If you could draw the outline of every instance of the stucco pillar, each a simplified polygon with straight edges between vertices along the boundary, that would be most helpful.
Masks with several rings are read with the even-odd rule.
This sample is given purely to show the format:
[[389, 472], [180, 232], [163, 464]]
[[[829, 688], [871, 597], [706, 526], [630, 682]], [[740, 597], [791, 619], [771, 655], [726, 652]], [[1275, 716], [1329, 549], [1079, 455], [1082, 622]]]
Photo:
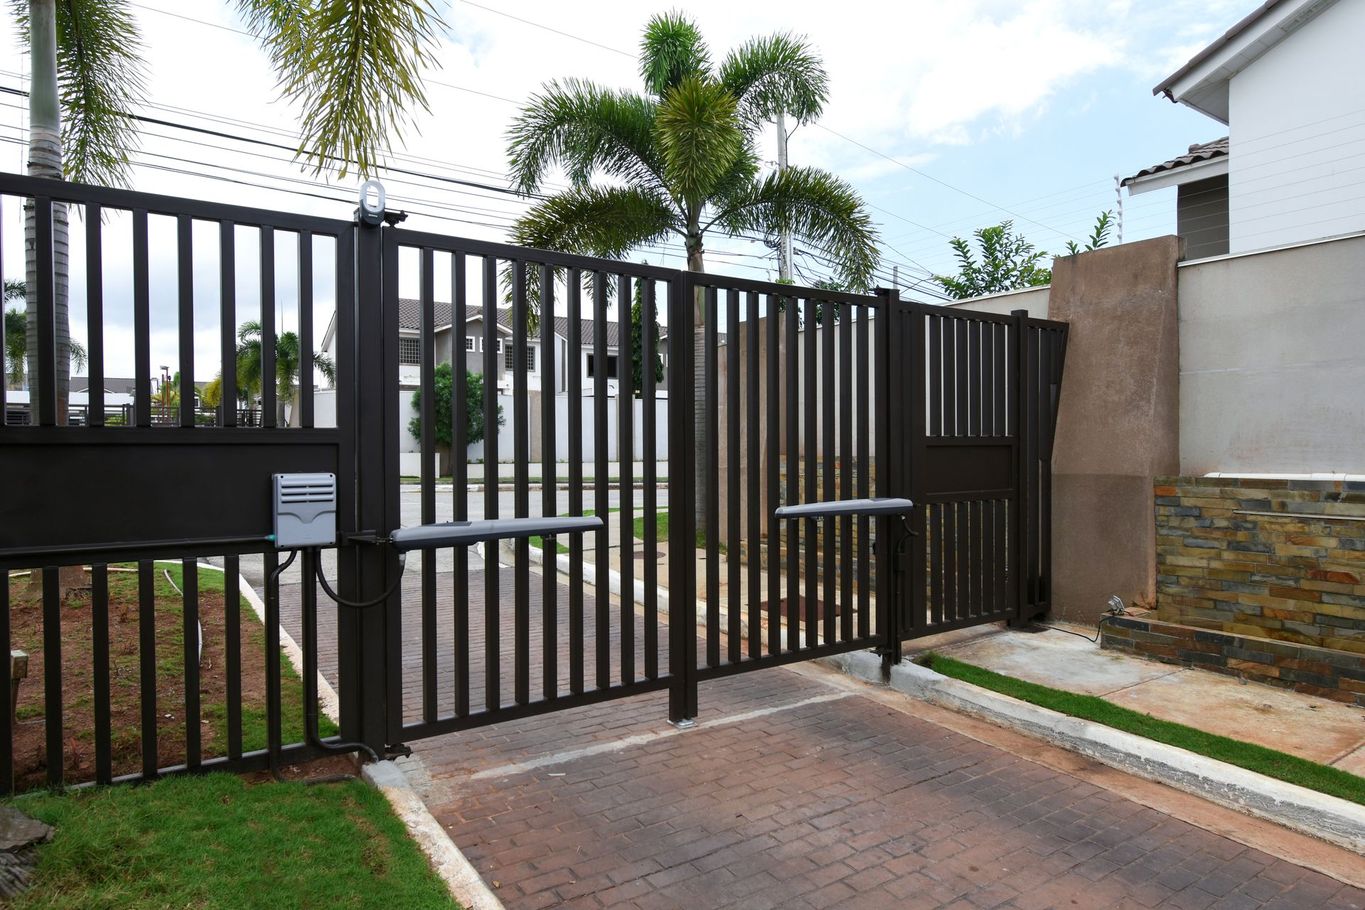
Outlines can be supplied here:
[[1179, 238], [1168, 236], [1057, 259], [1054, 264], [1048, 316], [1070, 324], [1053, 459], [1052, 608], [1055, 617], [1094, 623], [1112, 593], [1131, 603], [1134, 599], [1153, 600], [1155, 593], [1154, 477], [1179, 472], [1179, 368], [1176, 265], [1180, 250]]

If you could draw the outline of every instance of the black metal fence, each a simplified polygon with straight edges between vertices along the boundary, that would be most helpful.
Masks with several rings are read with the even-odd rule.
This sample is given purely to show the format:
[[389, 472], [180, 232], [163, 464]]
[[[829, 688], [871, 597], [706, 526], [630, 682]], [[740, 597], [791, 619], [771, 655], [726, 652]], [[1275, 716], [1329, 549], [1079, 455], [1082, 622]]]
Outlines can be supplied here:
[[[0, 214], [32, 199], [39, 263], [40, 356], [34, 425], [0, 427], [0, 473], [24, 479], [0, 500], [0, 566], [36, 571], [37, 585], [0, 591], [0, 647], [36, 633], [44, 689], [40, 717], [0, 719], [0, 789], [13, 787], [18, 725], [42, 723], [45, 782], [61, 785], [72, 765], [71, 700], [93, 704], [94, 780], [220, 767], [259, 768], [340, 749], [383, 748], [445, 732], [667, 688], [673, 721], [695, 717], [702, 680], [865, 647], [897, 660], [901, 639], [972, 623], [1029, 617], [1047, 608], [1050, 452], [1066, 326], [904, 302], [893, 292], [863, 295], [698, 274], [405, 230], [0, 175]], [[318, 470], [338, 476], [337, 592], [343, 600], [377, 605], [318, 618], [319, 553], [306, 551], [288, 610], [299, 612], [305, 661], [302, 696], [288, 696], [280, 665], [281, 576], [294, 560], [267, 541], [271, 474]], [[495, 382], [483, 384], [483, 427], [511, 423], [512, 452], [484, 435], [485, 464], [510, 454], [515, 476], [507, 494], [489, 482], [471, 496], [465, 459], [454, 458], [450, 493], [437, 490], [438, 428], [448, 421], [451, 452], [467, 448], [466, 373], [454, 369], [447, 413], [438, 413], [437, 371], [473, 314], [509, 310], [511, 409], [500, 416]], [[293, 319], [301, 357], [297, 427], [276, 426], [275, 388], [264, 382], [256, 427], [231, 409], [206, 422], [194, 407], [193, 378], [219, 371], [225, 401], [237, 398], [238, 327], [259, 320], [260, 375], [273, 376], [281, 319]], [[53, 212], [61, 204], [78, 210], [85, 268], [73, 271], [71, 305], [83, 301], [92, 399], [79, 422], [57, 401]], [[593, 513], [604, 526], [554, 539], [423, 549], [406, 572], [387, 536], [401, 525]], [[420, 487], [407, 515], [400, 486], [400, 299], [416, 297], [420, 311]], [[126, 269], [137, 397], [122, 427], [100, 399], [107, 345], [105, 281]], [[176, 426], [159, 425], [150, 393], [154, 329], [173, 324], [181, 386]], [[315, 302], [331, 312], [337, 426], [314, 427]], [[779, 519], [780, 505], [907, 496], [913, 513]], [[340, 736], [319, 735], [315, 675], [322, 652], [335, 653]], [[655, 406], [609, 410], [608, 371], [586, 369], [615, 355], [617, 384]], [[483, 318], [483, 375], [499, 375], [499, 319]], [[566, 395], [532, 394], [528, 350], [535, 343], [540, 377], [564, 376]], [[241, 569], [265, 592], [260, 627], [242, 609]], [[118, 627], [134, 636], [137, 685], [121, 683]], [[608, 462], [609, 436], [631, 441], [639, 430], [644, 460]], [[63, 567], [90, 566], [88, 594], [64, 601]], [[196, 326], [217, 328], [216, 357], [196, 369]], [[156, 571], [162, 558], [177, 561], [180, 592], [168, 600]], [[89, 653], [91, 697], [70, 691], [72, 665]], [[173, 712], [163, 711], [167, 649], [178, 655]], [[666, 325], [665, 351], [631, 323], [636, 299], [646, 325]], [[224, 585], [206, 594], [204, 558], [222, 563]], [[166, 713], [175, 714], [177, 761], [165, 751]], [[135, 730], [118, 729], [120, 704], [137, 703]], [[667, 399], [667, 451], [659, 451], [657, 419]], [[140, 761], [120, 774], [119, 754], [134, 742]], [[121, 230], [119, 256], [106, 256], [110, 224]], [[651, 365], [667, 356], [666, 396]], [[539, 435], [539, 480], [532, 480], [532, 438]], [[137, 583], [108, 584], [127, 564]], [[568, 462], [554, 459], [560, 436], [567, 435]], [[263, 714], [263, 742], [252, 741], [255, 714]]]

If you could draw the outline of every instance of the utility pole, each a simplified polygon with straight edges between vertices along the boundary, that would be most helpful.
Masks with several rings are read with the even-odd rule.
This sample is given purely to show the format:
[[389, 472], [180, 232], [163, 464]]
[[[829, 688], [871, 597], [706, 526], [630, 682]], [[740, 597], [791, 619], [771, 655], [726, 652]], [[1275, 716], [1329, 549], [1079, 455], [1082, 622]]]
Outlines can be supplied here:
[[1116, 245], [1122, 245], [1123, 241], [1123, 233], [1124, 211], [1122, 188], [1122, 183], [1119, 174], [1114, 174], [1117, 213], [1116, 224]]
[[892, 287], [898, 291], [899, 289], [899, 269], [898, 265], [893, 265], [892, 270]]
[[[785, 282], [792, 280], [792, 261], [793, 257], [791, 236], [789, 232], [783, 231], [780, 238], [779, 263], [779, 278]], [[788, 166], [787, 143], [788, 136], [785, 125], [785, 114], [779, 110], [776, 115], [777, 147], [777, 164], [779, 172], [784, 172]]]

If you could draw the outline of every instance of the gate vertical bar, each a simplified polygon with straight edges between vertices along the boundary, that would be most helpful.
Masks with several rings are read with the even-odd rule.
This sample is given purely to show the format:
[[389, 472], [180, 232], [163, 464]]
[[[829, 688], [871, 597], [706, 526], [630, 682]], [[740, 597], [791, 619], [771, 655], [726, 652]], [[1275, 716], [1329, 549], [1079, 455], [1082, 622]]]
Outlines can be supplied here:
[[[452, 517], [456, 522], [468, 519], [468, 476], [467, 389], [469, 361], [469, 348], [467, 342], [467, 265], [464, 253], [454, 253], [451, 266], [452, 336], [452, 384], [451, 407], [452, 442], [451, 450], [452, 490]], [[464, 718], [469, 712], [470, 658], [469, 625], [468, 547], [455, 547], [453, 554], [453, 671], [455, 690], [455, 713]]]
[[[101, 207], [96, 204], [87, 204], [85, 208], [86, 226], [87, 343], [88, 391], [87, 423], [91, 426], [103, 426], [105, 422], [104, 388], [105, 384], [103, 280], [102, 267], [102, 237], [103, 217]], [[3, 398], [0, 398], [0, 425], [4, 420]]]
[[927, 583], [925, 573], [928, 557], [928, 512], [924, 467], [927, 461], [928, 409], [929, 396], [926, 312], [920, 305], [910, 304], [905, 306], [909, 321], [907, 355], [903, 359], [909, 374], [909, 413], [906, 435], [907, 447], [904, 470], [909, 496], [915, 506], [909, 519], [916, 534], [907, 543], [909, 550], [909, 563], [904, 580], [909, 586], [908, 595], [901, 600], [908, 610], [899, 627], [900, 633], [919, 632], [927, 626]]
[[[529, 392], [527, 370], [528, 299], [527, 264], [519, 260], [513, 263], [513, 294], [510, 318], [512, 334], [514, 474], [514, 516], [522, 518], [529, 516], [529, 475], [530, 447]], [[520, 537], [514, 544], [514, 694], [517, 705], [526, 705], [530, 699], [530, 665], [529, 540]], [[486, 482], [490, 482], [487, 473], [490, 466], [486, 466]]]
[[[892, 422], [890, 416], [890, 400], [893, 389], [898, 388], [898, 370], [893, 369], [892, 351], [896, 349], [893, 343], [902, 319], [898, 289], [878, 289], [879, 302], [876, 338], [875, 396], [876, 400], [874, 439], [877, 496], [884, 497], [896, 495], [899, 482], [897, 460], [905, 451], [903, 421]], [[881, 639], [884, 668], [901, 661], [901, 649], [897, 601], [901, 584], [899, 550], [900, 527], [887, 516], [878, 516], [877, 521], [877, 636]]]
[[[420, 448], [420, 511], [422, 524], [435, 523], [436, 432], [435, 351], [434, 278], [434, 250], [425, 246], [420, 252], [419, 318]], [[437, 718], [437, 620], [435, 551], [428, 550], [421, 553], [421, 686], [423, 719], [429, 722]]]
[[[538, 365], [541, 377], [541, 424], [542, 516], [557, 515], [556, 428], [557, 368], [554, 305], [554, 270], [547, 265], [541, 265], [539, 275], [539, 313], [541, 340]], [[557, 540], [547, 539], [542, 542], [543, 562], [542, 612], [542, 696], [547, 700], [558, 696], [558, 601]]]
[[[498, 453], [499, 419], [497, 398], [498, 356], [497, 308], [498, 292], [497, 261], [492, 255], [483, 258], [482, 282], [484, 455], [483, 469], [484, 491], [484, 518], [499, 517], [498, 475], [499, 471]], [[485, 710], [495, 710], [501, 705], [500, 630], [500, 583], [497, 545], [486, 545], [484, 567], [485, 584], [484, 597], [484, 618]]]
[[642, 423], [644, 561], [643, 574], [644, 596], [644, 676], [652, 681], [658, 677], [658, 514], [656, 362], [658, 340], [655, 331], [657, 325], [655, 280], [641, 279], [642, 286], [641, 342], [642, 346]]
[[620, 677], [622, 685], [631, 685], [635, 680], [634, 511], [634, 478], [633, 474], [634, 444], [633, 418], [635, 379], [633, 373], [632, 304], [630, 276], [623, 274], [618, 277], [617, 299], [618, 341], [617, 449], [619, 486], [618, 502], [619, 506], [620, 624]]
[[607, 306], [608, 276], [600, 270], [593, 274], [593, 308], [592, 312], [594, 380], [593, 410], [594, 420], [594, 512], [602, 520], [602, 527], [594, 534], [594, 550], [596, 577], [594, 597], [594, 648], [597, 689], [609, 689], [611, 678], [610, 607], [610, 572], [609, 532], [608, 401]]
[[[568, 454], [568, 513], [581, 516], [583, 507], [583, 423], [582, 414], [583, 382], [583, 366], [581, 306], [582, 276], [578, 268], [569, 268], [566, 278], [567, 320], [566, 366]], [[584, 534], [571, 534], [569, 541], [569, 635], [570, 691], [576, 696], [584, 691]]]
[[1027, 541], [1028, 483], [1027, 444], [1030, 405], [1028, 397], [1029, 328], [1028, 323], [1028, 310], [1012, 310], [1014, 337], [1011, 371], [1013, 411], [1010, 429], [1014, 440], [1015, 466], [1015, 495], [1011, 506], [1008, 551], [1009, 577], [1013, 584], [1015, 602], [1013, 623], [1023, 623], [1027, 612], [1028, 592]]
[[693, 335], [695, 331], [694, 292], [691, 277], [684, 273], [668, 284], [668, 386], [670, 391], [668, 449], [670, 472], [669, 584], [670, 606], [668, 617], [670, 659], [669, 720], [676, 725], [690, 725], [697, 712], [696, 582], [694, 489], [695, 483], [693, 358]]

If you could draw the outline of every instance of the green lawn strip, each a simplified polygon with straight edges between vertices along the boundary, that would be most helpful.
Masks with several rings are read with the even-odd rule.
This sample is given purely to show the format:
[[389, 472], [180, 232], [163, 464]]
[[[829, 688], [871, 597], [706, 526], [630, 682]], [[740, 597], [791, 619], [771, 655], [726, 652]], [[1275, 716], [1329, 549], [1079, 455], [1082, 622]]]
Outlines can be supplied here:
[[280, 907], [313, 908], [458, 908], [379, 792], [359, 781], [312, 786], [296, 783], [249, 784], [233, 775], [173, 777], [150, 785], [90, 789], [59, 795], [45, 793], [16, 798], [10, 804], [56, 828], [55, 839], [41, 850], [33, 888], [9, 905], [16, 910], [81, 907], [116, 907], [131, 910], [176, 907], [273, 910]]
[[1210, 733], [1115, 705], [1100, 697], [1072, 693], [1021, 680], [930, 652], [919, 661], [939, 673], [1053, 710], [1174, 746], [1280, 780], [1365, 805], [1365, 778], [1347, 772], [1261, 746]]
[[[286, 744], [304, 741], [303, 702], [302, 678], [282, 650], [280, 656], [281, 678], [281, 741]], [[255, 751], [267, 748], [267, 712], [264, 704], [244, 700], [241, 707], [242, 747], [244, 751]], [[264, 654], [265, 630], [250, 607], [244, 601], [241, 608], [242, 648], [244, 653]], [[228, 740], [227, 705], [223, 702], [206, 702], [201, 707], [202, 716], [211, 726], [216, 743], [225, 744]], [[156, 593], [158, 598], [178, 599], [175, 589], [167, 583], [163, 570], [169, 572], [177, 588], [183, 589], [183, 574], [181, 566], [158, 563], [156, 569]], [[198, 574], [199, 593], [224, 593], [225, 572], [200, 567]], [[159, 669], [163, 674], [173, 672], [183, 675], [183, 662], [180, 650], [166, 649], [167, 653], [158, 659]], [[319, 709], [319, 735], [325, 738], [339, 733], [338, 726]], [[136, 576], [123, 576], [132, 580], [132, 591], [136, 593]], [[115, 582], [111, 575], [111, 592]]]

